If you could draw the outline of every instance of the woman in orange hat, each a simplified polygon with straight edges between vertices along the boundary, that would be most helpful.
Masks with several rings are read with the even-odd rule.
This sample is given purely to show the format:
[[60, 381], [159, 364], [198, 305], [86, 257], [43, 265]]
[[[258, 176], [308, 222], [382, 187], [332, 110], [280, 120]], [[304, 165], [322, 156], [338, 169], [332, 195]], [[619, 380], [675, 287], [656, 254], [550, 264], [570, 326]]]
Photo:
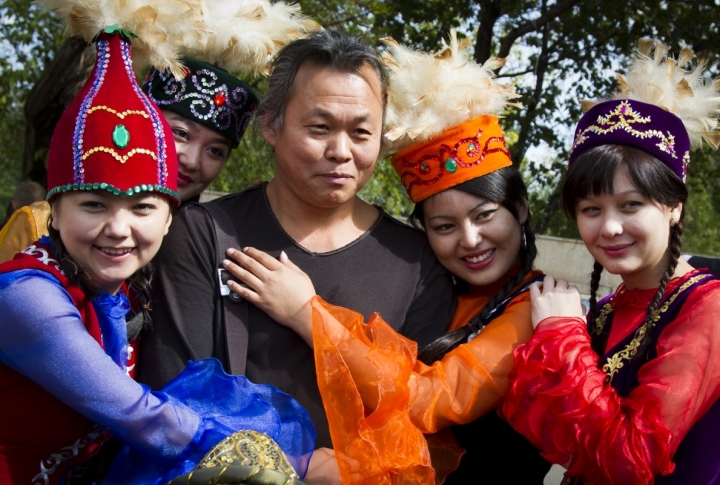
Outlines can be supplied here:
[[425, 228], [431, 246], [441, 263], [454, 274], [463, 293], [448, 333], [418, 353], [416, 344], [406, 339], [375, 314], [365, 326], [362, 315], [328, 304], [315, 296], [310, 279], [282, 255], [279, 261], [251, 248], [227, 253], [243, 267], [227, 261], [225, 267], [253, 290], [231, 283], [232, 289], [302, 335], [315, 350], [319, 382], [344, 483], [389, 483], [394, 480], [431, 484], [458, 465], [458, 449], [448, 431], [427, 439], [423, 437], [454, 425], [455, 435], [468, 451], [457, 473], [449, 476], [446, 483], [463, 483], [485, 465], [500, 468], [509, 483], [540, 483], [550, 467], [537, 450], [493, 413], [482, 416], [500, 405], [507, 389], [513, 349], [532, 335], [528, 286], [541, 275], [532, 269], [536, 254], [535, 239], [529, 224], [526, 186], [510, 159], [497, 115], [515, 95], [514, 89], [493, 83], [491, 70], [503, 64], [494, 58], [481, 67], [467, 60], [453, 34], [451, 45], [434, 55], [415, 53], [392, 42], [385, 60], [392, 73], [385, 140], [394, 152], [392, 162], [416, 207], [410, 219]]
[[[0, 267], [0, 410], [0, 484], [67, 483], [70, 468], [92, 456], [111, 435], [127, 445], [109, 483], [165, 483], [170, 477], [191, 471], [208, 451], [234, 431], [250, 429], [263, 432], [278, 443], [299, 474], [303, 475], [314, 445], [314, 429], [305, 410], [289, 396], [269, 386], [252, 384], [243, 377], [225, 375], [219, 362], [209, 359], [193, 363], [162, 392], [151, 392], [128, 376], [129, 340], [144, 322], [127, 324], [125, 317], [129, 309], [125, 282], [140, 294], [147, 296], [152, 261], [172, 220], [171, 210], [181, 204], [177, 189], [177, 160], [170, 128], [157, 107], [141, 91], [132, 68], [130, 33], [117, 24], [95, 31], [98, 57], [91, 76], [63, 115], [53, 135], [48, 160], [48, 199], [51, 205], [50, 237], [43, 237]], [[149, 14], [147, 5], [128, 15], [126, 3], [104, 10], [101, 20], [134, 18]], [[88, 22], [84, 3], [71, 11]], [[149, 28], [162, 28], [157, 11]]]

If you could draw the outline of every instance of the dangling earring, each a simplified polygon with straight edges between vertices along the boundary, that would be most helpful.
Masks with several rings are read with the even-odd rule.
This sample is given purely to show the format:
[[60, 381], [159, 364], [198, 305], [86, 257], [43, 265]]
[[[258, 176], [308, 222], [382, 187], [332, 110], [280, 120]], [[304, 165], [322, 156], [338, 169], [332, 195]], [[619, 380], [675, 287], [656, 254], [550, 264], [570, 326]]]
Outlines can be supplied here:
[[521, 225], [521, 232], [522, 244], [522, 248], [523, 250], [527, 250], [527, 242], [525, 229], [524, 225], [525, 224]]
[[673, 217], [672, 219], [671, 217], [670, 222], [670, 227], [673, 227], [676, 223]]

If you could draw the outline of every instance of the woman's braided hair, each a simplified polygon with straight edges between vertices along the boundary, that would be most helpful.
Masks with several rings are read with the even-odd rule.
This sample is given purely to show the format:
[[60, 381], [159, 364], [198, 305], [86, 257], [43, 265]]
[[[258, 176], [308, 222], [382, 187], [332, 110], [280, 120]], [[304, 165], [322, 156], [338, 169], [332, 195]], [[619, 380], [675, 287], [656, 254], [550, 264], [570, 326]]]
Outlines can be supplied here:
[[[100, 293], [101, 289], [91, 281], [90, 277], [86, 270], [76, 263], [67, 251], [59, 233], [52, 225], [52, 214], [48, 220], [48, 230], [53, 254], [58, 261], [63, 272], [73, 285], [77, 286], [92, 299]], [[128, 278], [127, 283], [137, 296], [141, 307], [141, 318], [135, 318], [129, 321], [127, 328], [129, 341], [134, 340], [139, 334], [142, 329], [152, 325], [152, 320], [150, 315], [151, 289], [151, 284], [153, 272], [152, 264], [148, 263]], [[53, 203], [58, 203], [59, 199]]]
[[[532, 269], [537, 253], [534, 233], [530, 225], [529, 213], [528, 218], [521, 226], [524, 236], [525, 244], [521, 244], [519, 255], [520, 267], [518, 274], [512, 277], [486, 304], [478, 314], [462, 327], [445, 334], [423, 348], [419, 353], [418, 358], [428, 365], [440, 359], [446, 354], [461, 344], [467, 342], [470, 335], [480, 330], [486, 317], [520, 284]], [[527, 208], [527, 189], [518, 171], [513, 167], [506, 167], [456, 186], [448, 190], [459, 190], [497, 203], [508, 209], [519, 223], [521, 213]], [[423, 202], [417, 204], [409, 219], [414, 226], [421, 228], [424, 224]], [[467, 282], [458, 281], [458, 288], [467, 289]]]
[[[683, 209], [679, 220], [672, 223], [670, 227], [668, 246], [668, 265], [660, 281], [656, 292], [647, 310], [643, 325], [647, 325], [647, 330], [634, 357], [645, 356], [653, 336], [653, 318], [664, 296], [667, 284], [673, 276], [681, 254], [684, 210], [688, 195], [687, 188], [680, 178], [664, 163], [642, 150], [622, 145], [604, 145], [590, 149], [579, 156], [570, 167], [562, 187], [563, 206], [567, 214], [576, 220], [576, 203], [589, 194], [596, 195], [613, 194], [613, 179], [618, 168], [623, 167], [627, 172], [634, 186], [647, 198], [667, 207], [674, 208], [683, 203]], [[598, 315], [597, 300], [597, 292], [603, 267], [596, 260], [591, 278], [591, 286], [589, 322], [594, 322]], [[602, 352], [602, 348], [595, 351]]]

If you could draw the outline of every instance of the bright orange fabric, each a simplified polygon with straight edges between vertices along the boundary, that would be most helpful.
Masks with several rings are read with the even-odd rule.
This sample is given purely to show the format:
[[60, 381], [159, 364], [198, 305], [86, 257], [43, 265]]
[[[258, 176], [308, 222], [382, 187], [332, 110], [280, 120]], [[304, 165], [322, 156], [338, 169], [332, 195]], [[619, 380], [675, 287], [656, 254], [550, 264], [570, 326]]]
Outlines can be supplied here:
[[[624, 399], [606, 382], [606, 375], [599, 367], [599, 358], [591, 348], [585, 319], [556, 317], [543, 320], [530, 341], [515, 350], [516, 365], [511, 375], [511, 387], [502, 410], [514, 428], [543, 450], [543, 454], [550, 462], [567, 464], [567, 476], [582, 476], [586, 482], [601, 485], [651, 485], [658, 473], [667, 474], [673, 470], [672, 456], [689, 430], [720, 397], [720, 282], [713, 281], [696, 288], [688, 297], [676, 319], [663, 330], [657, 341], [657, 357], [643, 365], [638, 374], [638, 386]], [[608, 342], [616, 342], [638, 327], [656, 290], [618, 290], [614, 304], [615, 310]], [[691, 272], [668, 283], [668, 293], [695, 273]]]
[[0, 232], [0, 262], [4, 262], [13, 259], [14, 255], [26, 248], [40, 237], [48, 235], [47, 223], [50, 212], [50, 205], [45, 201], [38, 201], [29, 206], [25, 206], [15, 211]]
[[[429, 366], [417, 361], [417, 345], [396, 332], [376, 314], [364, 325], [361, 315], [346, 309], [330, 305], [316, 296], [313, 300], [313, 337], [319, 386], [328, 418], [330, 429], [344, 484], [436, 483], [424, 434], [434, 433], [451, 425], [469, 422], [500, 405], [508, 386], [508, 375], [513, 365], [513, 349], [532, 336], [529, 296], [527, 292], [512, 300], [503, 313], [484, 328], [476, 338], [450, 352], [441, 360]], [[456, 467], [460, 457], [459, 448], [449, 435], [433, 437], [432, 450], [447, 450], [443, 457], [433, 453], [433, 463], [438, 469], [438, 479]], [[491, 297], [485, 294], [475, 294], [462, 298], [459, 314], [474, 316]], [[532, 272], [528, 278], [540, 273]]]
[[425, 141], [413, 144], [393, 156], [392, 163], [413, 202], [417, 203], [431, 196], [461, 183], [481, 176], [512, 164], [501, 127], [496, 116], [482, 115], [446, 130], [437, 136]]

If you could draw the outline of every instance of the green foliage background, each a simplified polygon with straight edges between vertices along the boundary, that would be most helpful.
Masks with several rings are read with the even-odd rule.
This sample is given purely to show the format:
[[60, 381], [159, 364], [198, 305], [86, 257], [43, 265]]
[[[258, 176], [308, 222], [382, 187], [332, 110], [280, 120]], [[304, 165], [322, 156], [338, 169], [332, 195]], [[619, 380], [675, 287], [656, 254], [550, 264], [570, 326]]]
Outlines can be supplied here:
[[[514, 160], [521, 169], [531, 190], [530, 202], [535, 228], [543, 234], [577, 238], [576, 226], [560, 210], [558, 187], [564, 173], [571, 130], [581, 114], [577, 99], [609, 96], [614, 88], [614, 71], [626, 65], [635, 41], [644, 36], [660, 38], [676, 53], [681, 45], [693, 45], [696, 51], [717, 51], [720, 44], [720, 0], [698, 0], [691, 2], [672, 0], [483, 0], [428, 0], [421, 2], [405, 0], [358, 0], [350, 3], [337, 0], [299, 0], [303, 11], [327, 28], [358, 34], [382, 50], [381, 38], [387, 36], [422, 49], [435, 50], [453, 27], [473, 40], [475, 60], [482, 62], [490, 55], [507, 55], [510, 60], [498, 75], [517, 86], [526, 108], [511, 112], [502, 120]], [[39, 11], [30, 0], [4, 0], [0, 9], [0, 207], [5, 207], [22, 175], [23, 142], [25, 130], [23, 107], [28, 93], [63, 42], [63, 27], [52, 15]], [[693, 153], [688, 185], [690, 195], [687, 208], [684, 251], [720, 256], [720, 156], [707, 150]], [[273, 151], [251, 128], [211, 189], [232, 192], [274, 175]], [[407, 215], [413, 207], [388, 161], [379, 160], [373, 177], [360, 194], [365, 200], [383, 206], [390, 214]], [[247, 79], [262, 95], [265, 81]], [[718, 75], [716, 58], [710, 57], [710, 74]]]

